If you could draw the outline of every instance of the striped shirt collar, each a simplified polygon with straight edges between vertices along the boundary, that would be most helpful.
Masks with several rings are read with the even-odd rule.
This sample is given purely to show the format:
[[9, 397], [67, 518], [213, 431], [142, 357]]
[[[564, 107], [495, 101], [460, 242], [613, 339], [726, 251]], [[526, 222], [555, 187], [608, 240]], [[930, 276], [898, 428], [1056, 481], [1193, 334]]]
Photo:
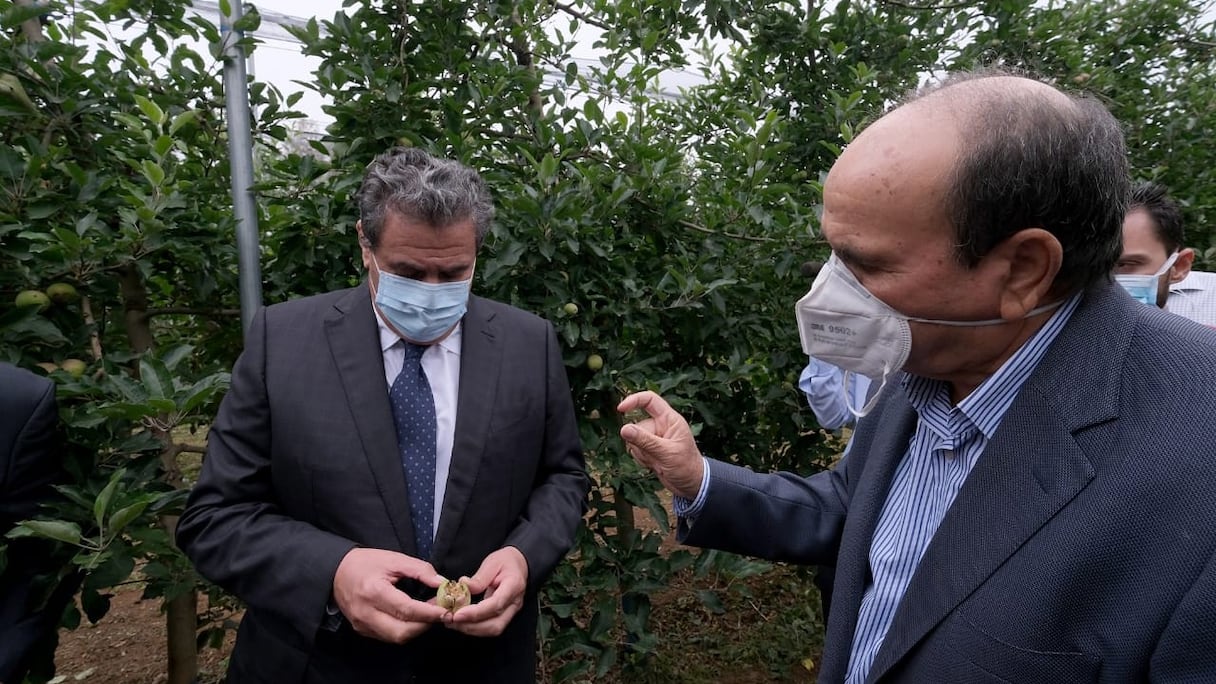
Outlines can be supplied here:
[[1022, 386], [1040, 362], [1081, 301], [1082, 293], [1077, 293], [1067, 300], [1035, 334], [1026, 342], [997, 370], [956, 406], [951, 404], [949, 387], [946, 382], [909, 374], [904, 377], [902, 384], [911, 404], [923, 422], [941, 436], [960, 438], [972, 429], [978, 429], [989, 441]]

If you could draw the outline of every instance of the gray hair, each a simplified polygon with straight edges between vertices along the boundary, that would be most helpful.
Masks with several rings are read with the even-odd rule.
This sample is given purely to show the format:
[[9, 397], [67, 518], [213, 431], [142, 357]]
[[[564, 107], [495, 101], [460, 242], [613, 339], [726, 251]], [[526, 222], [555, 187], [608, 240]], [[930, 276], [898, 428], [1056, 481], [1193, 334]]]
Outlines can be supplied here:
[[487, 185], [476, 171], [456, 161], [435, 157], [421, 149], [409, 147], [395, 147], [376, 157], [367, 167], [358, 196], [362, 232], [370, 248], [376, 248], [385, 219], [390, 212], [422, 222], [438, 230], [471, 219], [474, 224], [477, 248], [481, 245], [494, 217], [494, 208]]

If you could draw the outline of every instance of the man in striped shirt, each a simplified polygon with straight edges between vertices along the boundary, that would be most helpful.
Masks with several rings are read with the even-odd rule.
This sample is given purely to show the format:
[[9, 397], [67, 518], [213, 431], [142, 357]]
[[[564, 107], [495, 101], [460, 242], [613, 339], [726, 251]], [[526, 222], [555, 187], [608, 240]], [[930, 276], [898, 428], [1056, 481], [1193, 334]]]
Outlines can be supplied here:
[[1039, 682], [1216, 681], [1216, 472], [1210, 456], [1216, 430], [1216, 332], [1134, 301], [1112, 279], [1130, 187], [1120, 126], [1101, 105], [1027, 78], [988, 73], [956, 76], [901, 105], [866, 129], [843, 153], [825, 181], [822, 231], [834, 254], [796, 310], [805, 352], [873, 379], [881, 396], [873, 410], [858, 422], [849, 454], [835, 469], [808, 477], [787, 473], [762, 474], [702, 456], [685, 419], [653, 392], [624, 398], [620, 410], [646, 409], [650, 417], [621, 429], [630, 452], [674, 493], [682, 542], [797, 563], [835, 563], [838, 570], [819, 677], [826, 682]]

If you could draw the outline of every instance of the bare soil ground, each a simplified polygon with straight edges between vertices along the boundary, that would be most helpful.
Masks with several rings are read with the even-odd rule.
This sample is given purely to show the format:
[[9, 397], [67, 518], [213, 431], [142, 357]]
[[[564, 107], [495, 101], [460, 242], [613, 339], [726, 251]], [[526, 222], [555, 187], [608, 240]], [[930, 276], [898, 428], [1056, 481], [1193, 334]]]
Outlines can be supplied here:
[[[56, 653], [56, 673], [63, 683], [84, 682], [91, 684], [159, 684], [166, 681], [166, 626], [159, 600], [140, 600], [142, 588], [137, 585], [130, 585], [118, 591], [112, 598], [109, 613], [95, 625], [84, 620], [76, 630], [61, 630], [59, 646]], [[230, 650], [233, 635], [229, 634], [222, 649], [205, 648], [200, 654], [200, 682], [214, 682], [220, 680], [226, 664], [224, 660]]]

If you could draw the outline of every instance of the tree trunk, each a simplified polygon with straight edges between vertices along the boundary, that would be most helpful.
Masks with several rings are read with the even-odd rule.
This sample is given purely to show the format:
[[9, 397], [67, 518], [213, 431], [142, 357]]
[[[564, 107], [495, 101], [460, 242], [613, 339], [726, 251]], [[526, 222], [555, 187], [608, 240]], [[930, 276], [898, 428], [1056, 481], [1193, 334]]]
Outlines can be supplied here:
[[148, 304], [147, 291], [137, 266], [133, 263], [125, 266], [119, 271], [119, 283], [124, 306], [124, 326], [133, 351], [143, 353], [155, 347], [155, 340], [151, 330], [147, 314]]
[[[22, 33], [26, 41], [32, 43], [37, 43], [43, 40], [40, 20], [36, 18], [23, 21], [21, 25]], [[35, 5], [33, 0], [15, 0], [16, 6], [27, 7]]]
[[[197, 653], [198, 613], [197, 609], [198, 591], [193, 589], [166, 601], [167, 655], [167, 684], [190, 684], [196, 680], [198, 669], [198, 658]], [[172, 539], [177, 523], [177, 516], [163, 516], [160, 522]]]
[[[167, 641], [167, 684], [190, 684], [195, 681], [198, 673], [197, 634], [197, 589], [192, 589], [165, 602]], [[137, 267], [132, 263], [120, 270], [120, 288], [124, 304], [124, 325], [133, 351], [141, 354], [154, 348], [155, 340], [149, 324], [147, 291]], [[152, 431], [163, 446], [161, 455], [165, 481], [174, 488], [184, 487], [177, 463], [178, 451], [170, 433], [153, 427]], [[160, 522], [172, 541], [175, 534], [177, 516], [162, 516]]]

